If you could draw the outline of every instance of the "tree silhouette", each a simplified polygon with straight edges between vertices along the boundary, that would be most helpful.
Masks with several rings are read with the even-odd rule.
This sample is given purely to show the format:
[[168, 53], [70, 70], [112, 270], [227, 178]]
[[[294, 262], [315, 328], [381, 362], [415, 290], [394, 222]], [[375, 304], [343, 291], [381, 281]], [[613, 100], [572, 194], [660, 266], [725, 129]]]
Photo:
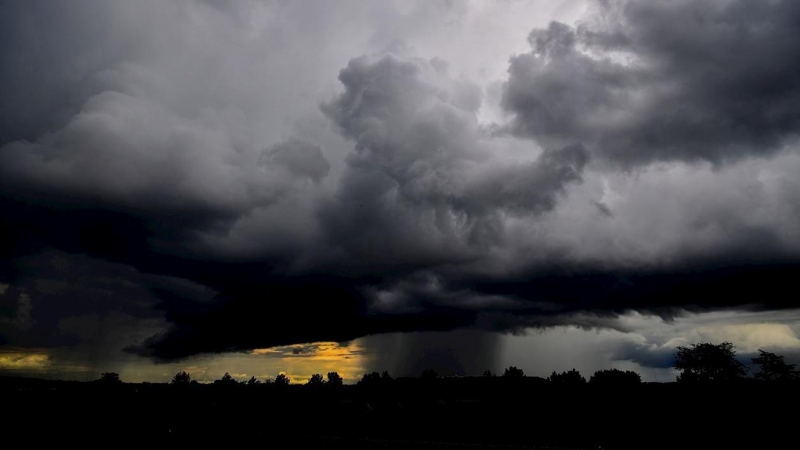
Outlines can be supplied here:
[[496, 375], [492, 373], [492, 371], [487, 369], [483, 374], [482, 376], [488, 378], [493, 377]]
[[254, 376], [253, 376], [247, 381], [247, 385], [249, 386], [253, 386], [256, 385], [261, 384], [261, 381], [259, 380]]
[[678, 346], [674, 367], [682, 372], [677, 377], [678, 382], [719, 382], [740, 380], [746, 377], [747, 368], [735, 358], [735, 352], [733, 344], [726, 342], [717, 345], [706, 343], [693, 344], [689, 347]]
[[289, 379], [285, 374], [281, 373], [281, 374], [277, 375], [273, 383], [277, 386], [287, 386], [291, 383]]
[[310, 386], [321, 386], [325, 383], [321, 374], [313, 374], [310, 378], [307, 384]]
[[751, 359], [753, 363], [759, 366], [760, 371], [753, 376], [758, 380], [774, 382], [777, 381], [791, 381], [800, 379], [800, 372], [795, 370], [796, 364], [786, 364], [783, 357], [773, 353], [764, 351], [759, 349], [760, 356]]
[[523, 370], [518, 368], [514, 366], [509, 366], [511, 367], [506, 368], [503, 374], [504, 379], [505, 378], [522, 378], [525, 376]]
[[554, 371], [548, 379], [551, 382], [561, 384], [570, 385], [574, 385], [585, 384], [586, 382], [585, 378], [580, 374], [580, 372], [573, 368], [573, 369], [567, 372], [563, 372], [560, 374]]
[[616, 369], [611, 369], [609, 370], [598, 370], [589, 378], [589, 384], [595, 385], [612, 386], [634, 385], [641, 383], [641, 376], [637, 373], [633, 371], [623, 371]]
[[171, 384], [178, 385], [189, 385], [192, 381], [189, 373], [184, 371], [180, 371], [172, 378]]
[[118, 373], [110, 372], [103, 372], [101, 376], [98, 381], [105, 384], [122, 384]]
[[238, 384], [237, 382], [230, 374], [226, 372], [222, 377], [220, 380], [215, 380], [214, 383], [215, 385], [232, 386]]
[[327, 374], [327, 384], [330, 386], [339, 386], [343, 385], [343, 380], [341, 376], [336, 372], [330, 372], [328, 373]]

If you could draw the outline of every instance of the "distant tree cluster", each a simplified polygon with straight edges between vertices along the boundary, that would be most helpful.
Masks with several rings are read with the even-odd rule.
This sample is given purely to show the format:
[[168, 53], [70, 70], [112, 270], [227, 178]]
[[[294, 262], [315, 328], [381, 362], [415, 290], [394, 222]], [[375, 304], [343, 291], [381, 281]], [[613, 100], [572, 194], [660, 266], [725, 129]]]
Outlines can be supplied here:
[[611, 369], [609, 370], [601, 370], [594, 373], [589, 380], [589, 384], [593, 385], [614, 386], [623, 386], [641, 384], [641, 376], [636, 372], [628, 370], [624, 371], [617, 369]]
[[[392, 378], [387, 371], [380, 373], [374, 371], [369, 373], [365, 373], [357, 384], [360, 386], [369, 387], [373, 387], [384, 386], [391, 382]], [[433, 378], [436, 378], [435, 372], [431, 371]], [[425, 375], [425, 372], [422, 373]]]
[[573, 369], [567, 372], [558, 373], [554, 371], [548, 378], [550, 382], [559, 384], [568, 385], [574, 385], [585, 384], [586, 380], [580, 373], [580, 372], [573, 368]]
[[114, 372], [103, 372], [101, 376], [97, 381], [104, 384], [111, 385], [117, 385], [122, 383], [119, 374]]
[[[245, 381], [237, 381], [233, 376], [226, 372], [220, 379], [214, 381], [213, 384], [217, 386], [234, 386], [238, 385], [255, 386], [264, 385], [287, 386], [291, 384], [289, 377], [283, 373], [278, 374], [274, 379], [270, 379], [260, 380], [254, 376]], [[308, 380], [307, 385], [312, 386], [343, 386], [343, 378], [336, 372], [327, 372], [327, 382], [321, 374], [313, 374]], [[174, 385], [180, 385], [197, 384], [191, 378], [190, 374], [184, 371], [177, 372], [170, 383]], [[105, 376], [99, 381], [106, 381], [111, 378]], [[388, 372], [384, 372], [384, 377], [388, 377]]]
[[504, 379], [505, 378], [524, 378], [524, 371], [514, 366], [509, 366], [511, 367], [506, 368], [503, 374]]

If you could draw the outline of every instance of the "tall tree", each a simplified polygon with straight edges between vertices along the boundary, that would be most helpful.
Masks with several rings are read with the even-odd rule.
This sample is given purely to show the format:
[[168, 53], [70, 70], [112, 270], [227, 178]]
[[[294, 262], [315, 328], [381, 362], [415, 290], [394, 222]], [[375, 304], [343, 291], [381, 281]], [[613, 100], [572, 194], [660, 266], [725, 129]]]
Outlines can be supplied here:
[[724, 342], [720, 344], [703, 343], [693, 344], [689, 347], [678, 346], [674, 366], [674, 367], [682, 372], [677, 377], [678, 382], [716, 382], [740, 380], [746, 377], [747, 367], [735, 358], [735, 347], [730, 342]]
[[760, 356], [751, 359], [753, 363], [759, 366], [760, 371], [754, 375], [756, 379], [764, 381], [791, 381], [800, 379], [800, 373], [795, 368], [796, 364], [788, 364], [784, 361], [784, 357], [765, 351], [759, 349]]
[[328, 373], [327, 374], [327, 382], [329, 386], [339, 386], [343, 385], [343, 380], [341, 376], [336, 372], [330, 372]]
[[281, 373], [282, 374], [277, 375], [274, 381], [274, 385], [279, 386], [286, 386], [290, 384], [290, 380], [289, 379], [285, 374]]
[[177, 385], [186, 385], [190, 384], [191, 380], [191, 378], [190, 374], [184, 371], [179, 371], [181, 372], [176, 373], [171, 382], [172, 384]]
[[310, 386], [321, 386], [325, 383], [321, 374], [313, 374], [310, 378], [307, 384]]

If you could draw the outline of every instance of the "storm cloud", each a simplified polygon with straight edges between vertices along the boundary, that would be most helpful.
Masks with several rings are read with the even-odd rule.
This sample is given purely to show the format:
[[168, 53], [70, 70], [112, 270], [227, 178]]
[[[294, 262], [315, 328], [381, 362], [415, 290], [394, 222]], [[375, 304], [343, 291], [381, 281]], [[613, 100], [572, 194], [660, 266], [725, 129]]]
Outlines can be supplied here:
[[598, 2], [596, 14], [575, 27], [554, 21], [546, 29], [536, 29], [528, 36], [532, 52], [512, 58], [502, 106], [515, 116], [510, 126], [515, 133], [532, 137], [546, 146], [581, 140], [592, 153], [624, 168], [659, 161], [706, 161], [719, 164], [750, 156], [767, 156], [797, 142], [800, 115], [796, 106], [800, 97], [800, 63], [796, 56], [800, 50], [800, 36], [795, 25], [800, 17], [800, 6], [790, 1], [762, 2], [734, 1], [610, 1]]
[[[532, 23], [525, 32], [481, 62], [464, 47], [487, 45], [474, 18], [488, 5], [424, 2], [386, 7], [382, 2], [284, 4], [269, 2], [212, 3], [185, 0], [163, 5], [159, 2], [3, 2], [0, 24], [7, 37], [0, 46], [0, 98], [7, 106], [0, 115], [0, 287], [0, 342], [19, 348], [80, 348], [105, 339], [113, 343], [92, 353], [103, 359], [123, 351], [165, 362], [196, 355], [325, 341], [341, 342], [382, 333], [421, 331], [400, 354], [441, 348], [425, 340], [449, 341], [436, 332], [462, 329], [477, 354], [470, 365], [456, 351], [455, 373], [493, 365], [496, 342], [487, 333], [570, 326], [631, 332], [623, 317], [633, 310], [670, 321], [686, 313], [725, 309], [756, 311], [791, 309], [800, 306], [787, 292], [800, 272], [799, 100], [800, 8], [790, 1], [600, 1], [573, 23]], [[640, 347], [625, 345], [613, 357], [663, 367], [667, 349], [639, 355]], [[413, 373], [428, 362], [378, 360], [375, 364]], [[375, 348], [394, 348], [388, 338], [374, 337]], [[443, 39], [442, 29], [465, 40]]]

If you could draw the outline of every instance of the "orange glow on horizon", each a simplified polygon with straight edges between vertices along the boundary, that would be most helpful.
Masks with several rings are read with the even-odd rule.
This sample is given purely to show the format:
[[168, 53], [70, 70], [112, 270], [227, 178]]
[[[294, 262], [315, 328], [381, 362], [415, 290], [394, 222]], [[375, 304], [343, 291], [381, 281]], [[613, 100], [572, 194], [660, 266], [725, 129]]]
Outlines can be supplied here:
[[364, 348], [358, 343], [354, 341], [346, 344], [342, 344], [334, 342], [320, 342], [305, 344], [300, 344], [252, 350], [251, 355], [277, 359], [281, 370], [279, 373], [284, 373], [293, 384], [305, 384], [313, 374], [321, 374], [325, 379], [328, 372], [336, 372], [347, 382], [357, 381], [365, 371]]

